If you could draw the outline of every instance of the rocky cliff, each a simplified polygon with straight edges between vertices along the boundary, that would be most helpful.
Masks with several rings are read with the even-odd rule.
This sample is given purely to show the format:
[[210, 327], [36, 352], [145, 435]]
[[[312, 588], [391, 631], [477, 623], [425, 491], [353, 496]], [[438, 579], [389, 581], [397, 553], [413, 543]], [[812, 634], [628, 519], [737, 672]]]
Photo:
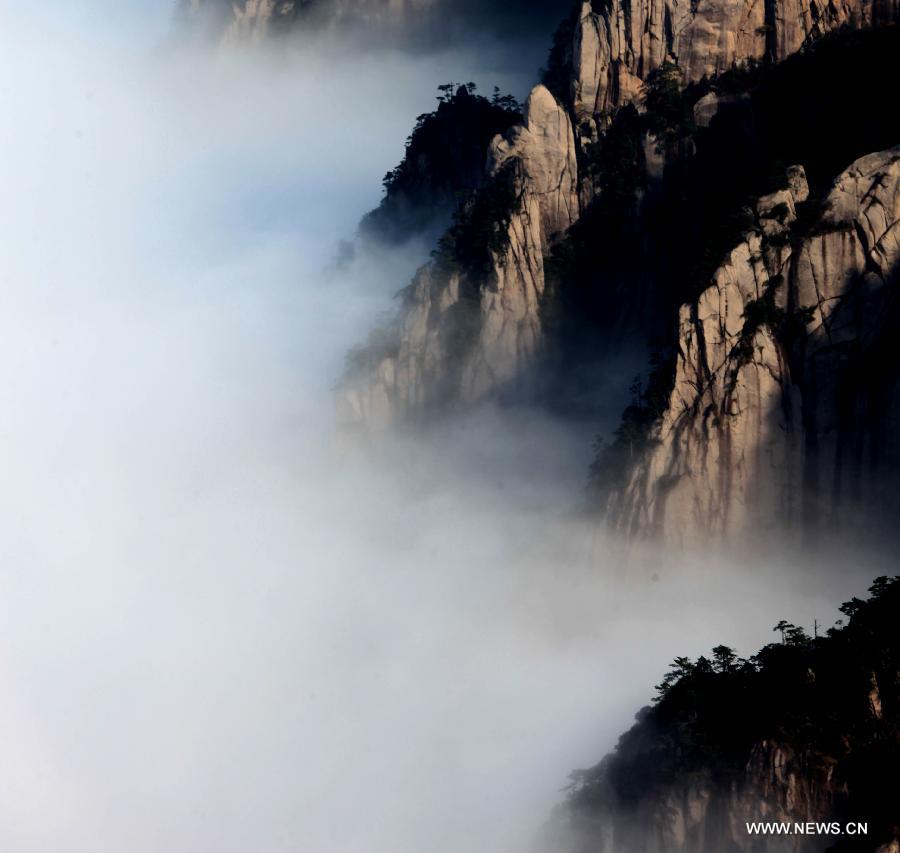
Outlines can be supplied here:
[[687, 83], [711, 77], [749, 60], [783, 61], [812, 39], [841, 26], [871, 26], [896, 20], [898, 8], [897, 0], [856, 0], [825, 4], [810, 0], [671, 0], [661, 3], [629, 0], [585, 0], [579, 11], [570, 48], [560, 57], [571, 64], [570, 98], [577, 119], [593, 121], [623, 105], [639, 99], [644, 81], [667, 61], [677, 63]]
[[351, 355], [350, 368], [338, 396], [338, 419], [345, 428], [378, 429], [407, 418], [424, 417], [457, 403], [472, 403], [528, 382], [528, 370], [542, 347], [541, 302], [545, 287], [544, 260], [554, 239], [573, 223], [578, 216], [577, 165], [572, 128], [567, 112], [544, 86], [534, 88], [524, 108], [524, 123], [492, 141], [488, 157], [489, 182], [461, 209], [432, 262], [422, 268], [403, 296], [403, 304], [396, 320], [372, 341]]
[[711, 286], [680, 311], [675, 386], [646, 456], [634, 469], [613, 514], [620, 528], [633, 535], [657, 535], [672, 543], [687, 544], [715, 537], [750, 540], [786, 526], [799, 527], [805, 518], [832, 527], [853, 500], [859, 507], [883, 505], [884, 472], [899, 470], [900, 374], [897, 358], [897, 272], [900, 261], [900, 147], [861, 158], [837, 178], [821, 205], [811, 201], [803, 167], [792, 167], [785, 188], [757, 200], [754, 225], [714, 273]]
[[[842, 606], [850, 624], [829, 630], [825, 637], [809, 637], [801, 628], [781, 622], [782, 641], [765, 647], [750, 660], [739, 659], [733, 650], [719, 645], [709, 658], [677, 658], [661, 685], [656, 703], [639, 713], [636, 725], [621, 738], [615, 751], [592, 769], [573, 773], [569, 796], [541, 850], [604, 853], [639, 851], [646, 853], [810, 853], [827, 850], [889, 853], [900, 840], [900, 790], [895, 765], [900, 753], [900, 647], [894, 614], [900, 602], [900, 578], [876, 580], [868, 600], [855, 599]], [[747, 823], [774, 821], [791, 823], [866, 823], [866, 835], [803, 833], [763, 836], [748, 832]]]
[[[715, 269], [688, 255], [695, 244], [718, 263], [740, 233], [719, 234], [743, 206], [745, 176], [732, 180], [735, 156], [753, 161], [749, 175], [774, 169], [778, 157], [797, 146], [779, 144], [777, 133], [801, 139], [800, 117], [819, 129], [826, 114], [833, 122], [838, 98], [828, 105], [803, 92], [819, 111], [798, 109], [795, 116], [755, 106], [748, 88], [760, 68], [778, 67], [773, 61], [753, 66], [755, 59], [778, 59], [831, 27], [872, 23], [897, 14], [896, 7], [882, 2], [800, 10], [710, 0], [682, 8], [671, 5], [654, 9], [614, 3], [581, 4], [558, 32], [543, 84], [531, 92], [525, 123], [490, 143], [487, 171], [501, 184], [512, 174], [511, 209], [494, 211], [495, 221], [471, 223], [490, 206], [471, 199], [458, 214], [455, 233], [438, 251], [443, 260], [422, 270], [405, 294], [396, 321], [375, 335], [371, 346], [356, 351], [338, 397], [341, 424], [370, 429], [435, 413], [439, 408], [526, 392], [550, 351], [557, 359], [555, 369], [567, 377], [578, 373], [577, 359], [594, 358], [607, 346], [601, 335], [626, 325], [638, 340], [665, 334], [672, 309], [691, 288], [683, 283]], [[742, 126], [718, 137], [714, 168], [695, 181], [691, 165], [703, 143], [698, 133], [716, 123]], [[472, 266], [464, 256], [472, 253], [458, 236], [480, 231], [475, 240], [489, 245], [489, 258]], [[857, 143], [827, 145], [836, 158], [844, 148], [855, 157], [873, 149], [860, 147], [862, 140], [886, 138], [884, 133], [862, 133]], [[881, 111], [870, 111], [862, 125], [879, 124]], [[718, 187], [731, 181], [738, 188], [729, 196]], [[732, 18], [751, 21], [734, 30]], [[581, 352], [572, 357], [576, 338]], [[851, 102], [849, 112], [863, 113]]]

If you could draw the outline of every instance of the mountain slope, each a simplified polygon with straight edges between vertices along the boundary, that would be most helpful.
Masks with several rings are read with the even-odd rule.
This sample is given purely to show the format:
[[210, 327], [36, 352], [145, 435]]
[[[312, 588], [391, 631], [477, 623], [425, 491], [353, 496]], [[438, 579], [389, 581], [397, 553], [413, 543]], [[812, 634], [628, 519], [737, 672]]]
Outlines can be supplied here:
[[[618, 525], [631, 534], [657, 535], [680, 544], [708, 541], [711, 536], [748, 541], [784, 526], [800, 527], [804, 519], [833, 531], [847, 503], [888, 513], [895, 508], [900, 467], [900, 369], [895, 344], [900, 328], [896, 295], [900, 263], [900, 147], [862, 158], [841, 174], [817, 210], [801, 166], [789, 170], [790, 185], [757, 201], [756, 223], [713, 275], [713, 284], [681, 311], [676, 371], [673, 392], [644, 459], [635, 467], [613, 510]], [[852, 526], [856, 515], [843, 519]]]
[[[717, 646], [710, 659], [677, 659], [660, 687], [657, 703], [639, 712], [635, 726], [622, 736], [615, 751], [590, 770], [574, 772], [568, 799], [543, 850], [602, 853], [641, 851], [645, 853], [812, 853], [825, 850], [894, 853], [900, 840], [900, 782], [895, 771], [900, 757], [900, 640], [896, 616], [900, 601], [900, 579], [878, 578], [865, 602], [855, 598], [841, 607], [849, 623], [829, 630], [824, 637], [810, 638], [801, 628], [780, 622], [782, 641], [765, 647], [750, 661], [738, 659], [732, 649]], [[746, 824], [757, 821], [866, 823], [865, 836], [804, 834], [765, 837], [748, 833]]]
[[[742, 235], [730, 222], [739, 219], [754, 176], [777, 170], [780, 148], [757, 130], [778, 127], [780, 103], [757, 110], [751, 85], [772, 65], [752, 64], [768, 52], [763, 34], [723, 53], [709, 41], [702, 63], [694, 31], [714, 13], [719, 0], [710, 0], [686, 16], [667, 6], [674, 27], [668, 49], [637, 59], [633, 47], [615, 40], [627, 18], [624, 7], [582, 4], [558, 32], [544, 81], [529, 97], [526, 123], [491, 143], [490, 162], [495, 184], [462, 206], [435, 263], [422, 270], [405, 297], [395, 322], [375, 334], [371, 346], [357, 349], [338, 398], [342, 423], [364, 430], [433, 415], [442, 408], [533, 392], [549, 369], [555, 389], [582, 372], [585, 359], [602, 358], [613, 331], [622, 330], [638, 341], [666, 335], [676, 306], [702, 290], [701, 284]], [[828, 140], [826, 157], [806, 140], [801, 146], [815, 161], [835, 165], [827, 180], [854, 158], [896, 140], [891, 112], [828, 99], [826, 94], [803, 91], [833, 123], [841, 107], [849, 110], [848, 128], [860, 117], [862, 129], [849, 143], [840, 133]], [[845, 22], [863, 23], [896, 13], [896, 9], [864, 2], [820, 18], [804, 30], [805, 38]], [[612, 62], [620, 70], [626, 60], [637, 82], [588, 103], [583, 93], [606, 86]], [[691, 81], [673, 61], [683, 47], [694, 76], [736, 60], [745, 63], [714, 78]], [[780, 7], [774, 7], [775, 43], [786, 50], [798, 39]], [[892, 38], [874, 48], [879, 69], [895, 46]], [[735, 169], [737, 156], [754, 163], [749, 171]], [[506, 196], [508, 201], [487, 218], [494, 202]], [[706, 128], [718, 146], [700, 141]], [[788, 129], [789, 141], [801, 140], [802, 132]], [[499, 185], [514, 173], [511, 191]], [[590, 44], [596, 61], [585, 60]], [[852, 49], [843, 58], [855, 61]]]

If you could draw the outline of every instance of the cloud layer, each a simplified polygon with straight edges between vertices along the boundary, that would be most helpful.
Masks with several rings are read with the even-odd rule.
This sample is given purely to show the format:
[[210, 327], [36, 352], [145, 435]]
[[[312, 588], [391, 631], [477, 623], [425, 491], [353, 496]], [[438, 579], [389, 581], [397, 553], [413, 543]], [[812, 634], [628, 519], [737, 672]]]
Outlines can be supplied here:
[[0, 847], [20, 853], [277, 853], [505, 852], [522, 849], [556, 800], [568, 769], [600, 758], [676, 652], [694, 654], [717, 642], [756, 646], [778, 618], [827, 617], [839, 595], [859, 590], [848, 577], [811, 596], [778, 565], [737, 576], [712, 563], [631, 572], [590, 524], [574, 520], [591, 438], [532, 412], [483, 412], [425, 437], [397, 436], [375, 456], [339, 452], [331, 434], [330, 393], [347, 350], [423, 258], [425, 249], [325, 275], [336, 244], [376, 201], [380, 177], [398, 158], [411, 118], [428, 107], [437, 82], [466, 74], [470, 57], [357, 56], [336, 66], [328, 55], [225, 61], [147, 48], [159, 18], [134, 6], [110, 23], [101, 4], [84, 4], [63, 17], [20, 11], [1, 36], [7, 84], [2, 94], [0, 386], [0, 678], [1, 702]]

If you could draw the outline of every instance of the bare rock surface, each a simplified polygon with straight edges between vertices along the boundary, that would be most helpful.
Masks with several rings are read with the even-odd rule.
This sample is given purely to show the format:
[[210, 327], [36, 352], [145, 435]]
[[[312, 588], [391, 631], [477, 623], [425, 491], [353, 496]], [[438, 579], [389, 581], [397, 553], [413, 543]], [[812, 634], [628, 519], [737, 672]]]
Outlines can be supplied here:
[[666, 61], [677, 62], [686, 82], [693, 82], [722, 72], [748, 60], [782, 60], [798, 51], [808, 40], [845, 25], [866, 26], [897, 20], [898, 0], [845, 0], [825, 5], [813, 0], [666, 0], [660, 4], [642, 0], [612, 0], [594, 3], [584, 0], [576, 27], [573, 48], [574, 77], [571, 94], [576, 117], [589, 119], [639, 99], [644, 81]]
[[861, 158], [837, 178], [814, 225], [797, 234], [797, 209], [809, 194], [801, 167], [789, 169], [787, 188], [758, 200], [756, 227], [731, 251], [697, 301], [681, 308], [675, 384], [651, 449], [633, 471], [623, 494], [614, 498], [615, 525], [633, 539], [658, 537], [672, 544], [691, 545], [717, 538], [754, 540], [775, 529], [811, 518], [822, 524], [837, 516], [843, 498], [862, 498], [863, 470], [896, 450], [897, 398], [896, 358], [875, 369], [872, 364], [894, 343], [890, 322], [900, 252], [900, 147]]
[[579, 216], [576, 155], [572, 126], [566, 111], [544, 86], [536, 86], [526, 104], [523, 124], [494, 139], [489, 155], [489, 170], [494, 179], [510, 169], [517, 201], [499, 242], [502, 248], [491, 251], [490, 270], [484, 282], [475, 282], [462, 271], [448, 272], [434, 262], [420, 270], [405, 299], [392, 334], [393, 342], [381, 358], [373, 348], [368, 355], [361, 353], [364, 368], [347, 377], [338, 392], [338, 414], [341, 425], [369, 429], [381, 429], [401, 420], [424, 416], [438, 408], [459, 402], [471, 404], [526, 380], [527, 370], [541, 349], [543, 334], [539, 308], [544, 289], [544, 261], [554, 236], [566, 230]]

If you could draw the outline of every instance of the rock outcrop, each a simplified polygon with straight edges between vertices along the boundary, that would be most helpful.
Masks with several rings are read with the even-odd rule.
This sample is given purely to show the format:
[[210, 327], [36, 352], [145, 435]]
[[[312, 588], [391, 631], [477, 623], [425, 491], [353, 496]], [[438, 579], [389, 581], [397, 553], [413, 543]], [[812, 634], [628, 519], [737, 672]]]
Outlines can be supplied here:
[[820, 211], [797, 218], [809, 195], [802, 167], [790, 168], [785, 189], [758, 200], [755, 226], [725, 259], [698, 300], [681, 308], [675, 385], [646, 457], [634, 467], [623, 493], [614, 497], [613, 516], [616, 526], [631, 538], [660, 538], [671, 544], [687, 545], [717, 539], [751, 541], [785, 527], [834, 524], [842, 512], [852, 525], [850, 507], [881, 504], [882, 472], [899, 470], [900, 374], [897, 357], [897, 271], [900, 260], [900, 147], [859, 159], [835, 181]]
[[[900, 754], [900, 654], [895, 612], [900, 600], [900, 578], [878, 578], [872, 586], [869, 600], [854, 599], [841, 608], [850, 623], [813, 638], [796, 626], [788, 625], [785, 640], [767, 645], [749, 660], [740, 660], [732, 649], [718, 645], [710, 658], [676, 658], [662, 684], [655, 704], [640, 711], [632, 728], [621, 736], [614, 751], [591, 769], [573, 772], [567, 801], [561, 807], [545, 842], [536, 847], [543, 853], [819, 853], [880, 853], [897, 848], [899, 790], [895, 766]], [[881, 696], [877, 711], [870, 695], [873, 683]], [[781, 824], [781, 830], [759, 831], [760, 824]]]
[[478, 340], [465, 370], [461, 399], [472, 402], [522, 377], [541, 347], [542, 335], [540, 305], [545, 286], [544, 260], [554, 239], [566, 231], [579, 216], [578, 179], [573, 131], [568, 114], [543, 85], [532, 90], [526, 106], [524, 124], [511, 130], [506, 137], [496, 137], [489, 153], [490, 172], [495, 175], [510, 167], [516, 174], [519, 205], [510, 222], [505, 248], [493, 257], [493, 272], [481, 296], [481, 321]]
[[[646, 850], [656, 853], [695, 853], [702, 850], [711, 853], [751, 853], [760, 849], [760, 837], [747, 832], [747, 822], [807, 823], [830, 823], [836, 804], [847, 791], [834, 776], [834, 763], [812, 766], [792, 746], [764, 739], [753, 746], [744, 771], [724, 786], [712, 771], [702, 769], [681, 775], [625, 813], [600, 809], [592, 822], [578, 827], [575, 849], [601, 853], [617, 853], [621, 851]], [[825, 846], [803, 835], [766, 838], [765, 853], [795, 853], [823, 850]]]
[[[355, 368], [339, 389], [340, 422], [374, 428], [437, 411], [442, 406], [474, 402], [529, 387], [529, 375], [547, 340], [546, 318], [557, 309], [546, 281], [545, 260], [571, 226], [580, 221], [580, 259], [586, 244], [612, 238], [614, 229], [649, 257], [636, 259], [630, 279], [623, 241], [590, 261], [596, 268], [577, 271], [590, 284], [595, 304], [607, 296], [608, 307], [588, 306], [591, 318], [605, 316], [607, 329], [621, 324], [621, 317], [644, 326], [636, 334], [657, 335], [671, 304], [654, 260], [658, 234], [636, 239], [646, 213], [658, 227], [661, 208], [651, 212], [673, 160], [689, 160], [695, 150], [689, 126], [707, 128], [721, 110], [745, 114], [750, 125], [759, 118], [750, 107], [748, 92], [710, 87], [684, 117], [668, 113], [669, 83], [697, 81], [753, 59], [784, 59], [809, 40], [842, 25], [861, 26], [896, 19], [900, 0], [851, 0], [821, 8], [816, 0], [704, 0], [651, 5], [620, 0], [584, 2], [557, 36], [545, 80], [530, 96], [523, 124], [493, 141], [487, 158], [490, 175], [513, 174], [515, 205], [509, 217], [502, 211], [491, 225], [500, 239], [490, 239], [489, 269], [474, 272], [463, 263], [431, 264], [406, 291], [399, 317], [368, 353], [356, 352]], [[643, 97], [655, 71], [668, 62], [678, 63], [678, 73], [664, 79], [661, 111], [645, 107], [637, 141], [620, 137], [608, 149], [603, 143], [617, 109], [633, 102], [644, 111]], [[604, 182], [615, 185], [603, 213], [582, 229], [581, 214], [604, 194]], [[588, 234], [615, 206], [616, 193], [624, 197], [615, 214], [617, 225], [605, 234]], [[785, 397], [768, 381], [756, 391], [758, 399]], [[639, 149], [632, 170], [627, 149]], [[777, 491], [793, 495], [792, 487], [770, 486]], [[797, 455], [786, 449], [785, 463]]]
[[[647, 109], [638, 123], [644, 136], [636, 142], [620, 138], [608, 149], [601, 142], [613, 123], [612, 113], [633, 101], [644, 111], [641, 99], [655, 70], [667, 62], [678, 62], [679, 72], [666, 80], [696, 81], [745, 61], [767, 57], [782, 59], [808, 40], [841, 25], [863, 25], [897, 18], [898, 0], [854, 0], [820, 9], [815, 0], [788, 9], [787, 0], [758, 3], [717, 0], [649, 6], [616, 0], [585, 2], [558, 35], [544, 85], [532, 91], [524, 124], [491, 143], [488, 171], [496, 176], [506, 169], [515, 175], [516, 206], [511, 216], [494, 222], [501, 240], [491, 240], [490, 270], [473, 275], [463, 263], [449, 273], [432, 264], [406, 292], [400, 316], [392, 328], [393, 346], [375, 348], [370, 356], [354, 359], [358, 369], [342, 384], [339, 403], [341, 422], [376, 427], [435, 411], [443, 404], [469, 403], [529, 386], [529, 374], [547, 339], [546, 318], [557, 309], [546, 282], [545, 261], [561, 235], [578, 221], [581, 256], [590, 256], [593, 269], [577, 271], [592, 287], [591, 319], [604, 316], [607, 330], [628, 321], [645, 325], [636, 334], [657, 335], [669, 310], [667, 286], [660, 282], [658, 234], [647, 234], [643, 242], [633, 235], [645, 228], [644, 213], [658, 226], [660, 214], [639, 202], [656, 203], [673, 160], [681, 169], [695, 150], [689, 126], [708, 128], [720, 111], [745, 115], [749, 126], [763, 118], [769, 133], [774, 120], [755, 114], [747, 91], [708, 88], [679, 127], [680, 117]], [[634, 179], [633, 199], [623, 199], [615, 216], [618, 224], [604, 234], [588, 234], [615, 205], [611, 203], [586, 228], [580, 214], [589, 207], [595, 214], [604, 181], [615, 186], [610, 202]], [[582, 250], [588, 243], [612, 239], [613, 230], [629, 237], [608, 249], [605, 258]], [[634, 259], [630, 278], [624, 244], [641, 246], [647, 257]], [[638, 148], [632, 177], [626, 148]], [[775, 391], [768, 385], [757, 390], [760, 399]]]
[[666, 0], [662, 3], [651, 3], [644, 0], [585, 0], [579, 14], [571, 56], [572, 67], [571, 100], [577, 119], [591, 121], [639, 98], [643, 82], [666, 61], [677, 63], [686, 83], [715, 75], [745, 61], [768, 59], [780, 61], [796, 52], [810, 40], [842, 26], [868, 26], [896, 21], [900, 7], [897, 0], [851, 0], [826, 4], [811, 0]]
[[[834, 844], [835, 829], [844, 825], [834, 819], [849, 791], [832, 758], [822, 758], [817, 762], [790, 744], [765, 739], [754, 745], [744, 770], [725, 783], [713, 771], [702, 769], [680, 775], [630, 808], [614, 809], [597, 808], [590, 820], [577, 820], [571, 836], [563, 842], [574, 853], [619, 853], [636, 850], [652, 853], [750, 853], [765, 849], [766, 853], [823, 853]], [[750, 823], [776, 823], [791, 826], [791, 833], [766, 835], [747, 832]], [[806, 834], [806, 824], [827, 826], [829, 835], [812, 829]], [[865, 848], [873, 853], [891, 849], [891, 843]], [[795, 824], [805, 827], [803, 832], [793, 832]]]
[[[556, 235], [566, 230], [578, 217], [577, 166], [572, 126], [566, 111], [543, 85], [534, 88], [525, 106], [523, 124], [494, 139], [488, 156], [489, 183], [482, 198], [498, 192], [510, 209], [489, 212], [502, 220], [477, 223], [480, 230], [489, 232], [486, 270], [473, 270], [452, 255], [424, 266], [404, 294], [399, 316], [375, 346], [362, 347], [351, 360], [353, 366], [338, 392], [338, 420], [344, 428], [378, 429], [408, 418], [424, 417], [457, 402], [473, 403], [527, 382], [527, 373], [542, 347], [541, 301], [545, 287], [544, 260]], [[456, 246], [456, 254], [466, 253], [467, 246]], [[470, 210], [462, 216], [478, 216]]]

